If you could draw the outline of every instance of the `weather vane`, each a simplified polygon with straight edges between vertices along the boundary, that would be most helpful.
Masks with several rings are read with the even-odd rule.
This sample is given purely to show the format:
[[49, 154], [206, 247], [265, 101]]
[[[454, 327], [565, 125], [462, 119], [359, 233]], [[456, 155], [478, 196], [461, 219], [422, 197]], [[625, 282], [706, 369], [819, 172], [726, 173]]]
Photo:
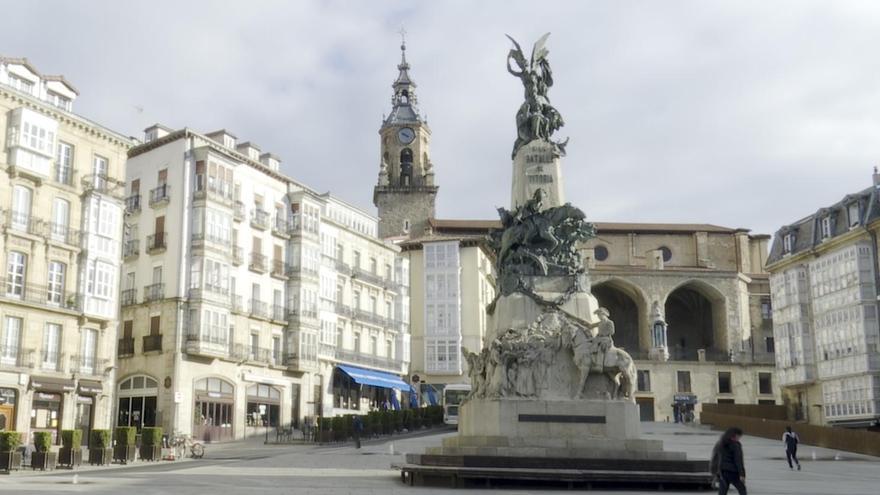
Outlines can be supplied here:
[[398, 32], [399, 35], [400, 33], [402, 45], [405, 45], [405, 39], [407, 31], [406, 31], [404, 26], [402, 25], [399, 31]]

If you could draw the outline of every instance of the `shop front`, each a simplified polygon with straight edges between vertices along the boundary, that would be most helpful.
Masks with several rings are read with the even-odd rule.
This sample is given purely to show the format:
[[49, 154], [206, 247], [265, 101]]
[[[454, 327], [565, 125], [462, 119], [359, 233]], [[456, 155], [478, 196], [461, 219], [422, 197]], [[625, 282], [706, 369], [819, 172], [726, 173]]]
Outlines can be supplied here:
[[[120, 382], [117, 393], [117, 426], [135, 426], [139, 432], [144, 426], [157, 426], [158, 382], [154, 379], [145, 375], [135, 375]], [[94, 410], [94, 400], [88, 409]]]
[[235, 400], [233, 384], [220, 378], [210, 377], [195, 381], [194, 388], [193, 430], [193, 437], [206, 442], [217, 441], [225, 441], [234, 439], [234, 410]]
[[389, 373], [346, 365], [338, 365], [334, 371], [334, 406], [355, 410], [359, 410], [363, 399], [368, 399], [368, 409], [401, 409], [401, 404], [397, 392], [415, 394], [411, 386], [396, 375]]
[[73, 380], [55, 378], [31, 377], [31, 388], [34, 392], [32, 399], [30, 428], [31, 432], [49, 432], [52, 437], [52, 443], [57, 445], [60, 441], [60, 433], [62, 425], [63, 406], [65, 393], [76, 391], [75, 384]]
[[94, 416], [98, 398], [103, 391], [103, 387], [101, 383], [96, 381], [83, 380], [79, 380], [76, 398], [75, 424], [74, 428], [82, 431], [82, 446], [88, 446], [89, 439], [94, 425]]
[[695, 407], [698, 402], [696, 395], [687, 393], [680, 393], [673, 396], [673, 415], [675, 423], [689, 423], [695, 421]]
[[16, 389], [6, 388], [0, 388], [0, 431], [11, 430], [15, 430], [16, 428], [15, 424], [17, 400], [18, 395]]
[[273, 386], [264, 384], [254, 384], [247, 387], [247, 425], [254, 427], [276, 427], [280, 425], [281, 396], [281, 391], [277, 388]]

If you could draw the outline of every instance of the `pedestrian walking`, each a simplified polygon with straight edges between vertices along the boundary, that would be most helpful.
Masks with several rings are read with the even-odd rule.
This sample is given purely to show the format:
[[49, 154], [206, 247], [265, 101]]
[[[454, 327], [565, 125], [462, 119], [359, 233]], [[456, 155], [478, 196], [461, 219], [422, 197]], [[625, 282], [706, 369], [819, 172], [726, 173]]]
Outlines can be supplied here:
[[791, 426], [787, 426], [782, 438], [786, 451], [786, 457], [790, 469], [794, 469], [794, 465], [797, 465], [797, 470], [801, 470], [801, 466], [797, 457], [797, 449], [799, 442], [799, 438], [796, 432], [792, 430]]
[[740, 439], [743, 433], [739, 427], [733, 427], [725, 431], [713, 448], [710, 469], [713, 474], [717, 476], [719, 485], [719, 495], [726, 495], [731, 485], [735, 487], [740, 495], [747, 495], [745, 480], [746, 475], [744, 465], [742, 447], [740, 443]]
[[363, 423], [360, 415], [355, 415], [353, 418], [352, 423], [356, 449], [361, 449], [361, 435], [363, 431]]

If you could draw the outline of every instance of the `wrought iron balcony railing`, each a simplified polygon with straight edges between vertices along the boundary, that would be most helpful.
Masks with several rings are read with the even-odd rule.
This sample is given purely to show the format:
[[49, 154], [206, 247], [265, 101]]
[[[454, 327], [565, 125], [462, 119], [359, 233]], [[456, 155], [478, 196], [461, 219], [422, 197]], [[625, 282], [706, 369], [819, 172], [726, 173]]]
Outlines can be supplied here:
[[157, 206], [161, 204], [167, 204], [170, 200], [170, 185], [166, 184], [162, 184], [154, 188], [150, 192], [150, 206]]
[[268, 212], [263, 210], [255, 209], [251, 213], [250, 223], [252, 227], [258, 229], [262, 230], [266, 230], [269, 226], [269, 220], [270, 216]]
[[164, 297], [164, 283], [156, 283], [144, 287], [144, 302], [151, 302], [163, 299]]

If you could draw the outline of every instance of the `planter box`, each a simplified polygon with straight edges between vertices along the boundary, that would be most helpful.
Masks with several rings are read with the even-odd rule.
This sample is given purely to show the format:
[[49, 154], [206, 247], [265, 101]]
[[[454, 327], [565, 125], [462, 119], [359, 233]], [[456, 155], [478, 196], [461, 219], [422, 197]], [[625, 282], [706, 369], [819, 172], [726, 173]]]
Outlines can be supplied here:
[[146, 461], [156, 461], [161, 460], [162, 456], [162, 450], [161, 446], [152, 446], [142, 445], [140, 448], [140, 459]]
[[73, 468], [81, 466], [83, 456], [81, 448], [71, 448], [63, 447], [59, 450], [58, 457], [58, 464], [72, 469]]
[[43, 470], [54, 470], [57, 463], [57, 452], [33, 452], [31, 455], [31, 464], [32, 470], [40, 469]]
[[133, 445], [128, 446], [124, 445], [116, 445], [113, 450], [113, 460], [125, 464], [136, 461], [137, 447]]
[[16, 450], [12, 452], [0, 452], [0, 472], [9, 472], [13, 470], [20, 470], [22, 465], [22, 454]]
[[112, 449], [108, 448], [103, 449], [93, 448], [88, 449], [88, 460], [89, 464], [94, 465], [109, 465], [113, 458], [113, 453]]

